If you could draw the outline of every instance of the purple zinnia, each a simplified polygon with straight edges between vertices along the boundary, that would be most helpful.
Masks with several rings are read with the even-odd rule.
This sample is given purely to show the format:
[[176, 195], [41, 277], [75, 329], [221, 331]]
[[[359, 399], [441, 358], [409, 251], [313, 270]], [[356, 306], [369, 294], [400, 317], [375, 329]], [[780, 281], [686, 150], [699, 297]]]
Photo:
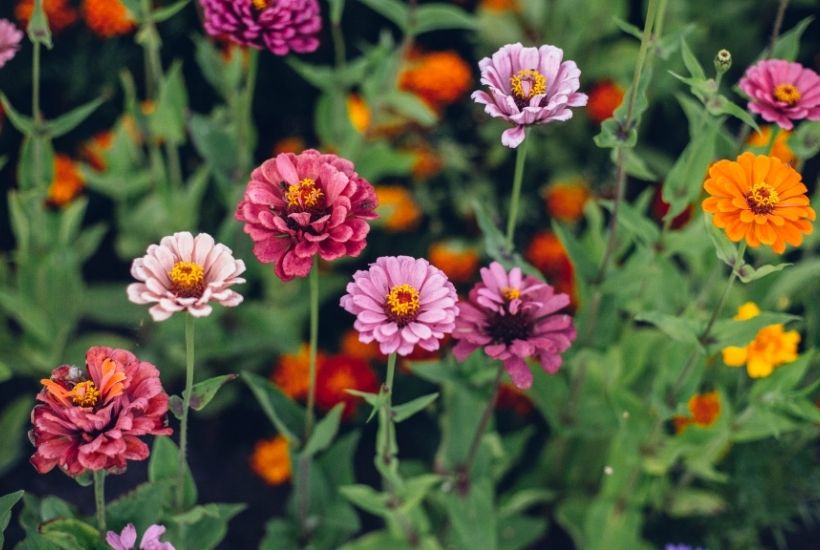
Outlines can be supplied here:
[[317, 36], [322, 26], [318, 0], [200, 0], [205, 16], [205, 30], [209, 35], [219, 38], [226, 38], [238, 44], [259, 49], [266, 48], [276, 55], [285, 56], [291, 51], [299, 53], [307, 53], [315, 51], [320, 46]]
[[[106, 535], [106, 541], [112, 550], [133, 550], [136, 548], [137, 532], [135, 526], [130, 523], [125, 526], [120, 534], [113, 531], [108, 531]], [[166, 532], [166, 527], [156, 524], [152, 524], [146, 529], [139, 546], [139, 550], [175, 550], [175, 548], [170, 542], [163, 542], [158, 539]]]
[[812, 70], [794, 62], [776, 59], [761, 61], [748, 68], [739, 83], [739, 87], [750, 99], [747, 108], [751, 111], [761, 115], [765, 120], [776, 123], [785, 130], [792, 130], [794, 120], [820, 120], [820, 77]]
[[471, 95], [474, 101], [485, 105], [485, 112], [494, 118], [502, 118], [514, 124], [514, 128], [503, 131], [502, 144], [515, 149], [525, 138], [525, 126], [568, 120], [573, 114], [569, 107], [578, 107], [586, 105], [588, 95], [578, 92], [580, 71], [574, 61], [562, 61], [564, 51], [552, 45], [526, 48], [517, 43], [503, 46], [489, 58], [483, 58], [479, 63], [481, 74], [481, 82], [489, 87], [489, 93], [477, 90]]
[[358, 270], [353, 277], [353, 281], [347, 285], [347, 294], [341, 298], [340, 306], [357, 317], [354, 325], [363, 343], [378, 342], [382, 353], [386, 354], [397, 353], [402, 356], [409, 355], [417, 345], [428, 351], [438, 350], [440, 340], [453, 331], [458, 313], [457, 295], [454, 287], [441, 270], [433, 266], [426, 260], [403, 256], [379, 257], [367, 270]]
[[569, 295], [562, 293], [555, 293], [553, 287], [530, 276], [523, 276], [519, 268], [513, 268], [509, 273], [496, 261], [481, 270], [482, 282], [477, 283], [470, 292], [468, 301], [459, 302], [460, 311], [453, 337], [459, 341], [452, 352], [460, 362], [476, 349], [482, 346], [488, 356], [502, 361], [513, 382], [518, 388], [525, 389], [531, 386], [533, 378], [525, 359], [536, 356], [545, 370], [552, 374], [557, 372], [562, 362], [560, 354], [569, 348], [576, 335], [570, 315], [555, 313], [570, 304]]
[[5, 19], [0, 19], [0, 69], [15, 56], [24, 34], [11, 22]]

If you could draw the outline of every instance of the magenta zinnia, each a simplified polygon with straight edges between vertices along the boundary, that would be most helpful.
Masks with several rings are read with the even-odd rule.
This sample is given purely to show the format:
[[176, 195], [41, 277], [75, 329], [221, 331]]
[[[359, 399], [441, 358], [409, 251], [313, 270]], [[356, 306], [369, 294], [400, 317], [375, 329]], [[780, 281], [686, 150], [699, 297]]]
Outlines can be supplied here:
[[46, 473], [57, 466], [69, 475], [76, 476], [87, 470], [104, 470], [116, 473], [124, 471], [128, 460], [145, 460], [149, 455], [149, 447], [138, 437], [148, 435], [169, 435], [173, 432], [167, 425], [168, 396], [162, 386], [158, 370], [150, 363], [141, 361], [128, 351], [103, 347], [91, 347], [86, 354], [86, 371], [74, 366], [64, 365], [54, 370], [50, 378], [41, 380], [44, 387], [36, 397], [39, 402], [32, 411], [33, 428], [28, 434], [36, 450], [30, 460], [39, 473]]
[[747, 106], [749, 110], [761, 115], [767, 121], [776, 123], [785, 130], [792, 130], [794, 120], [820, 120], [820, 77], [812, 70], [794, 62], [776, 59], [760, 61], [747, 69], [738, 86], [750, 99]]
[[478, 63], [481, 73], [481, 83], [489, 87], [489, 92], [475, 91], [472, 95], [473, 100], [485, 106], [485, 112], [495, 118], [501, 118], [516, 125], [502, 133], [502, 144], [515, 149], [525, 138], [524, 128], [528, 126], [568, 120], [574, 115], [569, 107], [585, 106], [587, 102], [587, 94], [578, 92], [580, 72], [574, 60], [562, 61], [564, 51], [552, 45], [525, 48], [519, 43], [504, 45], [490, 57], [484, 58]]
[[248, 46], [258, 49], [266, 48], [275, 55], [284, 56], [291, 52], [306, 53], [315, 51], [319, 45], [317, 36], [322, 26], [318, 0], [200, 0], [205, 15], [205, 29], [209, 35], [219, 38], [226, 38], [242, 46]]
[[190, 232], [178, 232], [161, 240], [159, 245], [153, 244], [148, 247], [146, 256], [133, 260], [131, 275], [140, 282], [130, 284], [127, 289], [129, 300], [138, 304], [157, 303], [148, 310], [154, 321], [166, 321], [174, 312], [185, 311], [196, 317], [207, 316], [213, 311], [209, 302], [215, 302], [227, 307], [237, 306], [243, 301], [243, 297], [228, 287], [245, 282], [240, 276], [245, 270], [244, 261], [234, 259], [231, 249], [222, 244], [216, 244], [210, 235], [202, 233], [194, 237]]
[[359, 270], [354, 274], [352, 282], [347, 285], [347, 294], [341, 298], [340, 306], [357, 317], [354, 326], [359, 333], [359, 338], [362, 343], [378, 342], [382, 353], [386, 354], [397, 353], [402, 356], [410, 355], [416, 345], [426, 350], [433, 351], [439, 349], [439, 341], [453, 330], [458, 311], [456, 290], [444, 273], [426, 260], [403, 256], [379, 257], [367, 270]]
[[570, 315], [556, 313], [570, 303], [569, 295], [562, 293], [555, 293], [553, 287], [530, 276], [522, 276], [521, 270], [517, 267], [508, 272], [496, 261], [481, 270], [482, 281], [476, 284], [469, 293], [469, 299], [459, 303], [460, 311], [453, 337], [459, 341], [452, 352], [460, 362], [481, 346], [488, 356], [501, 361], [517, 387], [524, 389], [532, 384], [532, 374], [525, 360], [530, 357], [537, 357], [543, 369], [552, 374], [558, 371], [562, 362], [561, 353], [569, 348], [576, 335]]
[[284, 281], [307, 276], [311, 269], [314, 255], [326, 260], [333, 260], [346, 256], [357, 256], [364, 248], [370, 227], [367, 220], [376, 218], [375, 209], [377, 202], [373, 187], [356, 173], [352, 163], [335, 155], [308, 150], [299, 154], [283, 153], [266, 161], [253, 171], [243, 198], [238, 205], [235, 218], [245, 223], [244, 230], [254, 241], [253, 252], [260, 262], [275, 264], [276, 275]]

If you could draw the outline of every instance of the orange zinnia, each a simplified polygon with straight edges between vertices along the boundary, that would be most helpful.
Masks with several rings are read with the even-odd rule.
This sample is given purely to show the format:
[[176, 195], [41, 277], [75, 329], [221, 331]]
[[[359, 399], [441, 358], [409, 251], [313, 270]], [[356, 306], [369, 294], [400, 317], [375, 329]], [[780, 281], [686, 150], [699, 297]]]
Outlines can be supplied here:
[[82, 6], [83, 15], [87, 25], [94, 33], [103, 38], [107, 38], [127, 34], [136, 28], [136, 24], [124, 4], [119, 0], [84, 0]]
[[[67, 0], [43, 0], [43, 8], [50, 28], [54, 33], [58, 33], [75, 23], [78, 17], [78, 13], [70, 4]], [[34, 7], [34, 0], [22, 0], [15, 6], [15, 16], [23, 25], [27, 25], [32, 15]]]
[[615, 109], [619, 107], [623, 100], [625, 91], [621, 86], [614, 82], [609, 80], [604, 80], [595, 85], [592, 89], [589, 94], [587, 106], [587, 112], [590, 118], [595, 122], [600, 123], [612, 116]]
[[[790, 131], [781, 129], [775, 137], [770, 153], [771, 155], [780, 159], [785, 163], [790, 164], [795, 160], [795, 156], [788, 144], [788, 140], [791, 134]], [[771, 138], [772, 126], [761, 126], [760, 132], [753, 132], [747, 141], [747, 145], [754, 147], [763, 148], [768, 146]]]
[[466, 247], [456, 242], [437, 242], [432, 244], [429, 250], [428, 257], [431, 263], [443, 271], [453, 283], [465, 283], [470, 281], [474, 276], [478, 267], [478, 255], [474, 249], [470, 247]]
[[340, 343], [340, 354], [355, 357], [366, 361], [381, 360], [385, 358], [385, 355], [381, 353], [377, 342], [373, 341], [369, 343], [364, 343], [359, 340], [359, 333], [354, 329], [349, 329], [343, 333]]
[[557, 181], [548, 186], [544, 192], [544, 198], [546, 207], [551, 217], [563, 221], [573, 222], [579, 220], [583, 215], [583, 210], [586, 203], [589, 200], [591, 193], [584, 179], [579, 177], [563, 181]]
[[75, 162], [68, 155], [57, 153], [54, 158], [54, 170], [53, 179], [49, 187], [47, 200], [48, 204], [55, 206], [64, 206], [70, 203], [82, 190], [84, 186], [84, 182]]
[[409, 190], [397, 185], [382, 185], [375, 188], [379, 206], [377, 210], [380, 217], [378, 221], [387, 231], [405, 231], [413, 228], [421, 221], [422, 213]]
[[[302, 344], [298, 352], [294, 354], [283, 354], [280, 358], [279, 362], [271, 376], [271, 380], [281, 389], [283, 393], [294, 399], [301, 399], [307, 396], [309, 388], [309, 344]], [[317, 356], [317, 366], [324, 358], [320, 352]]]
[[740, 155], [736, 161], [720, 160], [711, 166], [704, 187], [710, 196], [702, 202], [703, 210], [714, 215], [712, 221], [716, 227], [724, 229], [730, 240], [737, 242], [743, 239], [753, 248], [762, 244], [770, 245], [776, 253], [784, 253], [786, 243], [798, 247], [802, 242], [803, 234], [810, 234], [813, 229], [811, 222], [816, 216], [806, 195], [807, 189], [801, 180], [801, 175], [779, 159], [765, 155], [756, 155], [747, 152]]
[[691, 397], [688, 402], [688, 407], [691, 417], [674, 416], [672, 420], [677, 434], [680, 433], [689, 425], [695, 425], [701, 427], [709, 427], [716, 421], [720, 414], [721, 407], [720, 396], [717, 392], [714, 391], [701, 394], [696, 394]]
[[408, 60], [410, 66], [401, 72], [399, 79], [399, 85], [400, 89], [413, 93], [420, 97], [430, 106], [435, 109], [454, 103], [463, 97], [470, 90], [472, 78], [471, 66], [454, 51], [441, 51], [414, 55]]
[[282, 484], [290, 480], [292, 471], [290, 458], [288, 441], [280, 434], [275, 437], [267, 440], [258, 441], [255, 446], [250, 461], [251, 469], [269, 485], [277, 485]]

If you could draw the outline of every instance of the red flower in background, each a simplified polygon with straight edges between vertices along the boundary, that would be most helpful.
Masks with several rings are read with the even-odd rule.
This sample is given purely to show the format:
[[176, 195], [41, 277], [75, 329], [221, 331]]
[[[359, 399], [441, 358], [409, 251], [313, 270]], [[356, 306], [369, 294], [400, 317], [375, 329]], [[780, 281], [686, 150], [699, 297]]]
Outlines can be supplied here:
[[587, 105], [587, 112], [590, 118], [597, 123], [601, 123], [612, 116], [614, 111], [619, 107], [623, 100], [625, 92], [621, 86], [610, 80], [603, 80], [595, 85], [589, 94], [589, 99]]
[[349, 389], [373, 393], [378, 392], [379, 382], [376, 374], [368, 362], [356, 357], [341, 355], [336, 355], [325, 359], [318, 365], [316, 385], [316, 405], [323, 410], [329, 410], [339, 403], [344, 403], [343, 419], [350, 419], [355, 413], [361, 399], [345, 391]]

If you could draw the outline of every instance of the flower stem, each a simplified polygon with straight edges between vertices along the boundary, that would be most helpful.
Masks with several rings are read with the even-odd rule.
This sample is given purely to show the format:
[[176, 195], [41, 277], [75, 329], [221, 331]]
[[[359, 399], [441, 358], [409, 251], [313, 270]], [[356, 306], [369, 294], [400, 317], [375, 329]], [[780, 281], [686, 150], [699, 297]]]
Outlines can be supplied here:
[[104, 534], [107, 529], [106, 524], [106, 508], [104, 492], [104, 483], [106, 474], [105, 470], [95, 470], [93, 474], [97, 524], [100, 532]]
[[765, 53], [765, 59], [771, 56], [774, 50], [782, 25], [786, 9], [789, 3], [789, 0], [779, 0], [778, 9], [776, 14], [768, 47]]
[[318, 256], [315, 256], [313, 266], [310, 273], [310, 340], [309, 363], [309, 383], [306, 415], [305, 422], [305, 442], [309, 439], [313, 428], [314, 418], [315, 395], [318, 343], [319, 305], [319, 277]]
[[506, 248], [509, 253], [513, 253], [513, 246], [515, 229], [519, 206], [524, 167], [527, 152], [529, 128], [524, 128], [525, 136], [523, 141], [520, 145], [517, 150], [512, 193], [507, 224], [506, 237]]
[[780, 131], [779, 125], [775, 124], [771, 126], [769, 139], [766, 148], [766, 154], [771, 155], [773, 149], [775, 144], [776, 139]]
[[176, 506], [178, 510], [182, 510], [184, 505], [185, 473], [187, 462], [187, 437], [188, 419], [192, 389], [194, 376], [194, 317], [189, 314], [185, 316], [186, 370], [186, 378], [185, 389], [183, 393], [183, 399], [182, 416], [180, 426], [179, 462], [177, 475], [176, 498]]
[[243, 96], [241, 100], [239, 126], [239, 142], [242, 153], [242, 176], [244, 177], [252, 164], [253, 158], [253, 150], [247, 150], [251, 148], [251, 137], [252, 117], [253, 99], [257, 80], [259, 59], [259, 51], [250, 47], [248, 63], [248, 69]]
[[[43, 121], [40, 105], [40, 96], [41, 54], [41, 44], [36, 41], [33, 44], [32, 79], [32, 115], [35, 127], [38, 131]], [[46, 185], [42, 180], [44, 172], [42, 154], [42, 142], [40, 137], [34, 136], [28, 136], [32, 139], [34, 172], [33, 177], [35, 185]]]
[[489, 422], [493, 415], [500, 390], [503, 370], [503, 362], [498, 367], [495, 379], [493, 385], [492, 394], [482, 415], [475, 433], [472, 439], [466, 460], [460, 470], [460, 480], [466, 487], [466, 483], [469, 478], [470, 471], [474, 462], [484, 434], [489, 426]]
[[377, 459], [385, 468], [389, 467], [395, 455], [395, 448], [392, 443], [395, 438], [395, 428], [393, 420], [392, 405], [392, 395], [397, 357], [395, 352], [390, 354], [388, 358], [386, 379], [380, 391], [383, 397], [383, 413], [385, 425], [385, 435], [382, 441], [382, 448], [377, 450]]

